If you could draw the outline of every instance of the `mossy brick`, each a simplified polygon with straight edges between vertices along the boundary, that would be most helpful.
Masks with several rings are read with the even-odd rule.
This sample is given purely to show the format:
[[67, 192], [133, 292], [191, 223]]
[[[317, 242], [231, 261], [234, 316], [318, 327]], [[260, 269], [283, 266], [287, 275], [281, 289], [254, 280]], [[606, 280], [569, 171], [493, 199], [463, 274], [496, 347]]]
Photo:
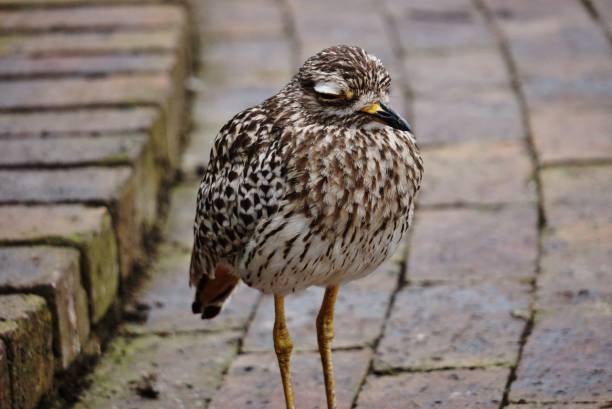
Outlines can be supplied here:
[[[261, 408], [280, 409], [285, 407], [282, 384], [278, 372], [278, 363], [271, 343], [269, 353], [242, 354], [233, 362], [225, 378], [221, 387], [216, 393], [208, 407], [210, 409], [227, 409], [229, 401], [234, 408]], [[291, 365], [296, 407], [305, 408], [326, 408], [324, 386], [319, 353], [310, 352], [293, 354], [291, 358]], [[367, 372], [372, 353], [368, 348], [363, 349], [344, 351], [335, 351], [333, 355], [338, 409], [349, 409], [359, 390], [362, 382]]]
[[38, 405], [40, 399], [53, 385], [52, 319], [44, 299], [35, 295], [1, 295], [0, 300], [0, 338], [6, 346], [11, 384], [13, 408], [26, 409], [35, 409]]
[[182, 7], [170, 5], [149, 4], [151, 5], [137, 5], [95, 6], [71, 8], [33, 9], [12, 10], [0, 11], [0, 31], [41, 31], [91, 29], [106, 30], [124, 28], [156, 28], [186, 24], [186, 16]]
[[[179, 407], [192, 408], [203, 408], [215, 392], [223, 379], [223, 375], [238, 351], [239, 332], [222, 332], [211, 334], [179, 334], [162, 337], [153, 335], [131, 338], [119, 337], [110, 344], [107, 352], [88, 379], [92, 386], [80, 398], [74, 409], [105, 409], [109, 408], [126, 409], [145, 407], [153, 409], [163, 409]], [[158, 399], [148, 399], [139, 395], [135, 387], [148, 375], [156, 379], [152, 385], [159, 393]]]
[[391, 409], [398, 408], [413, 409], [428, 408], [451, 409], [465, 408], [478, 409], [496, 409], [500, 407], [501, 402], [507, 380], [511, 370], [503, 368], [489, 368], [491, 369], [461, 370], [450, 370], [419, 373], [404, 373], [387, 376], [369, 375], [366, 379], [365, 384], [358, 400], [356, 409]]
[[535, 183], [531, 182], [532, 170], [529, 155], [522, 141], [497, 141], [495, 142], [472, 142], [424, 149], [422, 153], [428, 169], [424, 176], [422, 193], [418, 202], [423, 205], [490, 204], [535, 202]]
[[108, 33], [85, 32], [77, 33], [48, 33], [43, 36], [37, 35], [17, 34], [5, 35], [0, 40], [0, 56], [17, 55], [15, 54], [41, 56], [86, 54], [117, 53], [172, 52], [179, 46], [182, 32], [182, 27], [137, 31], [115, 31]]
[[74, 135], [92, 135], [141, 132], [148, 133], [154, 128], [159, 116], [159, 110], [149, 107], [132, 107], [123, 109], [111, 108], [87, 109], [78, 108], [71, 110], [52, 112], [37, 111], [31, 112], [0, 112], [0, 137], [4, 139], [9, 138], [44, 137], [62, 137]]
[[125, 55], [94, 55], [72, 56], [49, 56], [45, 57], [25, 56], [14, 56], [0, 57], [0, 77], [14, 79], [30, 77], [53, 77], [87, 75], [91, 76], [98, 75], [113, 75], [127, 73], [148, 73], [171, 72], [175, 66], [176, 60], [172, 54], [129, 54]]
[[526, 323], [519, 316], [529, 309], [530, 286], [508, 281], [483, 283], [449, 284], [421, 287], [408, 287], [398, 292], [374, 361], [374, 368], [379, 371], [391, 371], [396, 369], [417, 370], [428, 370], [446, 368], [463, 368], [511, 365], [517, 360], [519, 342]]
[[156, 190], [149, 192], [150, 184], [142, 186], [138, 184], [148, 175], [146, 170], [132, 168], [125, 166], [115, 167], [86, 167], [63, 170], [0, 170], [0, 203], [34, 203], [41, 204], [78, 202], [103, 203], [111, 209], [119, 243], [120, 252], [121, 270], [124, 277], [128, 276], [134, 263], [142, 256], [142, 244], [146, 215], [141, 213], [148, 210], [149, 218], [156, 208]]
[[117, 245], [110, 215], [105, 207], [89, 207], [73, 204], [46, 206], [37, 206], [15, 205], [0, 206], [0, 244], [45, 244], [68, 245], [80, 249], [84, 284], [88, 293], [90, 308], [90, 320], [94, 324], [100, 320], [115, 300], [118, 288], [119, 272]]
[[11, 409], [12, 401], [11, 391], [10, 378], [6, 348], [3, 341], [0, 339], [0, 409]]
[[82, 348], [89, 336], [89, 317], [86, 294], [81, 284], [79, 253], [77, 249], [47, 246], [24, 247], [18, 246], [0, 247], [0, 293], [32, 293], [43, 297], [46, 301], [53, 318], [54, 353], [57, 358], [57, 368], [66, 369], [80, 353]]

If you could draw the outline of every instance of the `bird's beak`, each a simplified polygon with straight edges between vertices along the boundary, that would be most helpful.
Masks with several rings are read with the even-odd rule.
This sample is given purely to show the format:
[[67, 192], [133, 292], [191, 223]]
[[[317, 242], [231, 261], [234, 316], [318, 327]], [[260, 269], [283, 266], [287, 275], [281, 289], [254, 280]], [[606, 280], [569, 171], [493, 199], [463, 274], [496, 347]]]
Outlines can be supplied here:
[[381, 102], [376, 102], [371, 105], [364, 108], [361, 111], [371, 115], [381, 122], [396, 129], [405, 131], [412, 132], [409, 123], [400, 116], [388, 107]]

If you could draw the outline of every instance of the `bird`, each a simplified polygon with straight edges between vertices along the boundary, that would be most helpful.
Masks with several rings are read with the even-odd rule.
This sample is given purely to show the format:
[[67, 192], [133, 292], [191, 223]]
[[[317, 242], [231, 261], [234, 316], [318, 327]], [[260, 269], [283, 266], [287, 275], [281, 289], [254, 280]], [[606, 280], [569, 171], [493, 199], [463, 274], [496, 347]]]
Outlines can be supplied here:
[[389, 107], [391, 79], [381, 60], [357, 46], [337, 45], [322, 50], [306, 60], [287, 84], [274, 96], [237, 114], [222, 127], [215, 138], [198, 192], [190, 270], [190, 285], [196, 288], [191, 311], [205, 319], [215, 318], [240, 280], [265, 294], [273, 294], [275, 319], [272, 333], [287, 409], [295, 408], [290, 366], [293, 345], [285, 319], [284, 302], [286, 296], [312, 286], [325, 287], [322, 303], [315, 322], [328, 409], [336, 408], [331, 342], [334, 336], [334, 306], [341, 285], [369, 274], [391, 256], [410, 227], [423, 173], [423, 161], [409, 123]]

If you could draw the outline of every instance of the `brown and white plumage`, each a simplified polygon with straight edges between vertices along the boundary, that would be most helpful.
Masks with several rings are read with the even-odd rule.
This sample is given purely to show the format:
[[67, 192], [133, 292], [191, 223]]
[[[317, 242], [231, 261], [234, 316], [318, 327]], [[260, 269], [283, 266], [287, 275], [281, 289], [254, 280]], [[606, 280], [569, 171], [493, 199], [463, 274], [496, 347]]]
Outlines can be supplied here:
[[[390, 256], [409, 227], [422, 176], [422, 161], [414, 138], [401, 118], [363, 112], [378, 102], [385, 108], [389, 97], [390, 77], [379, 60], [357, 47], [337, 46], [326, 49], [307, 60], [296, 76], [277, 94], [265, 101], [236, 115], [222, 128], [217, 137], [198, 194], [190, 279], [199, 294], [217, 275], [217, 271], [232, 272], [225, 279], [237, 277], [263, 292], [284, 295], [313, 285], [324, 286], [336, 285], [367, 275]], [[224, 288], [216, 297], [195, 296], [194, 311], [200, 313], [211, 307], [202, 317], [215, 316], [231, 289]]]

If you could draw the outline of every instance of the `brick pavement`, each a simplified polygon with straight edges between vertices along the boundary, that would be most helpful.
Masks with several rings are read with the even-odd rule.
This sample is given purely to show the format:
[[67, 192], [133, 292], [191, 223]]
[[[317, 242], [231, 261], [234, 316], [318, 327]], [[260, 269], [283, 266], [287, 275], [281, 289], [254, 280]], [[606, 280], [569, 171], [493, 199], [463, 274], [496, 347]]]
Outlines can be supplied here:
[[[76, 408], [204, 407], [213, 408], [283, 408], [282, 393], [271, 341], [272, 316], [271, 300], [242, 285], [218, 320], [204, 322], [189, 313], [191, 297], [186, 278], [197, 183], [216, 131], [232, 114], [272, 94], [285, 83], [303, 58], [332, 43], [360, 44], [382, 58], [394, 78], [394, 105], [413, 123], [425, 157], [425, 181], [413, 232], [393, 259], [372, 276], [341, 289], [337, 312], [336, 354], [339, 408], [510, 408], [515, 409], [604, 408], [612, 403], [612, 252], [612, 121], [612, 9], [606, 0], [519, 1], [487, 0], [387, 0], [378, 3], [362, 0], [233, 0], [226, 2], [203, 0], [191, 3], [200, 43], [200, 70], [189, 83], [195, 94], [190, 140], [180, 163], [184, 180], [174, 188], [157, 260], [132, 309], [137, 320], [124, 324], [90, 379], [92, 385], [82, 396]], [[287, 312], [297, 351], [293, 365], [298, 408], [324, 408], [324, 394], [314, 336], [314, 318], [322, 293], [317, 288], [288, 299]], [[157, 399], [145, 399], [142, 383], [153, 376]], [[42, 117], [22, 127], [24, 134], [37, 133]], [[20, 121], [10, 120], [0, 131], [19, 129]], [[45, 104], [62, 104], [63, 96], [48, 96]], [[36, 47], [17, 37], [11, 47]], [[112, 40], [109, 46], [128, 47], [130, 41]], [[76, 126], [86, 128], [97, 119], [77, 121]], [[131, 131], [142, 125], [129, 117]], [[63, 132], [62, 124], [53, 124], [54, 133]], [[27, 30], [39, 30], [39, 24], [33, 21]], [[121, 96], [105, 93], [109, 101]], [[52, 193], [37, 192], [43, 199]]]

